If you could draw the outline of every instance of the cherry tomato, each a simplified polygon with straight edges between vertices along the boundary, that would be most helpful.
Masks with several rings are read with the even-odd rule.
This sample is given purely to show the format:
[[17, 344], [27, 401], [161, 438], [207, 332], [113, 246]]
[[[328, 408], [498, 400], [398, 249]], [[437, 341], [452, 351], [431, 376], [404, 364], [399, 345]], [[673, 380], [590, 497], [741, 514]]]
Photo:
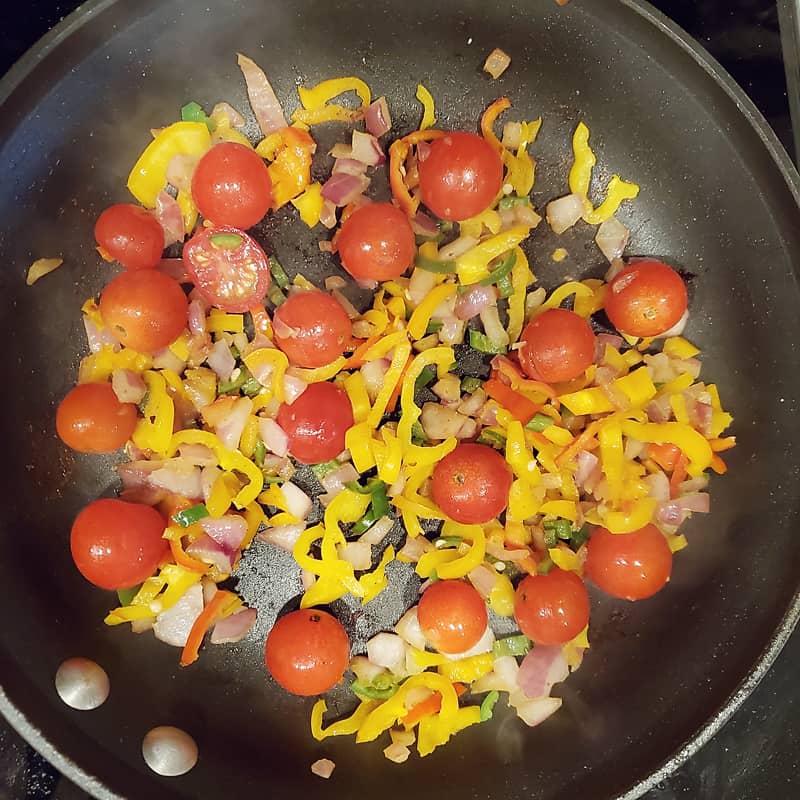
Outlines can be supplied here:
[[686, 286], [676, 271], [660, 261], [647, 259], [629, 265], [616, 275], [609, 284], [605, 300], [605, 310], [612, 324], [621, 332], [631, 336], [648, 337], [661, 335], [676, 325], [687, 310], [688, 302]]
[[612, 534], [607, 529], [599, 527], [594, 530], [587, 546], [586, 575], [601, 589], [612, 596], [630, 600], [637, 600], [650, 597], [664, 587], [670, 577], [672, 565], [672, 553], [663, 534], [654, 525], [650, 524], [629, 534]]
[[212, 147], [199, 161], [193, 175], [191, 191], [194, 202], [202, 216], [218, 225], [245, 229], [254, 226], [265, 216], [273, 201], [272, 182], [265, 162], [252, 149], [238, 143], [222, 142]]
[[56, 428], [59, 436], [66, 445], [77, 451], [87, 453], [110, 453], [122, 447], [132, 436], [137, 420], [137, 409], [133, 403], [120, 403], [110, 383], [84, 383], [73, 388], [60, 403], [56, 417]]
[[444, 653], [463, 653], [476, 645], [486, 630], [488, 618], [485, 602], [474, 588], [468, 583], [458, 580], [443, 580], [435, 582], [424, 591], [420, 598], [418, 609], [418, 618], [423, 635], [434, 648]]
[[151, 576], [168, 551], [168, 542], [161, 537], [166, 526], [163, 517], [152, 507], [123, 501], [118, 499], [100, 499], [91, 503], [82, 510], [74, 521], [71, 532], [71, 552], [77, 568], [88, 581], [102, 588], [113, 590], [134, 587]]
[[398, 277], [412, 264], [415, 252], [415, 238], [410, 224], [405, 214], [390, 203], [371, 203], [361, 207], [352, 213], [342, 225], [336, 240], [338, 252], [345, 270], [356, 279], [383, 281]]
[[96, 241], [109, 256], [130, 270], [154, 268], [161, 260], [165, 242], [164, 232], [160, 224], [152, 214], [139, 206], [131, 204], [115, 204], [104, 210], [96, 222], [94, 232]]
[[115, 277], [102, 291], [99, 308], [104, 323], [118, 340], [124, 345], [138, 351], [153, 352], [163, 348], [174, 342], [187, 326], [188, 304], [186, 296], [178, 283], [164, 273], [152, 270], [123, 273]]
[[419, 177], [422, 202], [436, 215], [445, 220], [456, 221], [470, 218], [486, 210], [492, 203], [502, 187], [503, 169], [501, 158], [483, 138], [475, 134], [463, 132], [453, 132], [432, 142], [428, 154], [419, 164]]
[[506, 507], [513, 478], [511, 470], [503, 457], [489, 445], [467, 443], [460, 444], [436, 465], [432, 478], [432, 497], [441, 510], [455, 521], [466, 524], [484, 524], [497, 517]]
[[341, 680], [348, 665], [350, 656], [350, 644], [348, 636], [341, 624], [331, 615], [318, 609], [303, 609], [286, 614], [277, 620], [267, 639], [265, 650], [266, 665], [273, 678], [287, 691], [296, 695], [307, 696], [320, 694], [329, 690]]
[[213, 228], [202, 228], [185, 245], [183, 251], [183, 261], [198, 290], [212, 305], [229, 312], [244, 312], [262, 302], [267, 293], [270, 283], [270, 272], [267, 256], [255, 240], [237, 228], [226, 226]]
[[345, 449], [345, 434], [354, 423], [352, 407], [346, 393], [332, 383], [321, 382], [312, 384], [290, 405], [281, 405], [276, 421], [289, 437], [289, 452], [298, 461], [309, 464], [320, 463], [333, 459]]
[[534, 642], [546, 645], [566, 643], [579, 634], [588, 624], [590, 611], [588, 593], [582, 579], [574, 573], [555, 567], [546, 575], [527, 575], [518, 586], [515, 595], [514, 615], [521, 631]]
[[330, 363], [342, 355], [346, 346], [352, 338], [352, 324], [342, 305], [328, 293], [318, 290], [293, 292], [274, 314], [274, 329], [276, 343], [293, 364], [306, 368], [316, 368]]
[[542, 312], [527, 324], [520, 339], [525, 343], [518, 351], [521, 367], [531, 378], [549, 383], [569, 381], [581, 375], [594, 360], [595, 346], [595, 337], [587, 321], [570, 310], [555, 308]]

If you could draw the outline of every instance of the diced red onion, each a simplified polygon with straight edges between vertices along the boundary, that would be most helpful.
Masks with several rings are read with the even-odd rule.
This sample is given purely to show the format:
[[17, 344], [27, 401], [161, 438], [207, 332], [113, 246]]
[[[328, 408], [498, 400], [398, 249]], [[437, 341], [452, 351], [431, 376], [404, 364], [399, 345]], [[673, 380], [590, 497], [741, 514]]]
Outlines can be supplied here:
[[216, 434], [224, 446], [231, 450], [238, 449], [241, 436], [253, 409], [253, 401], [248, 397], [242, 397], [235, 400], [230, 409], [214, 426]]
[[380, 391], [383, 385], [384, 378], [390, 365], [389, 361], [385, 359], [378, 359], [366, 362], [360, 369], [362, 375], [364, 379], [366, 389], [370, 402], [374, 402]]
[[381, 544], [394, 525], [394, 522], [391, 517], [385, 516], [380, 519], [371, 526], [364, 534], [359, 537], [359, 541], [376, 546]]
[[287, 482], [282, 485], [281, 490], [285, 498], [288, 512], [290, 514], [298, 519], [305, 520], [310, 512], [313, 505], [313, 501], [300, 487], [291, 482]]
[[299, 396], [308, 388], [308, 384], [301, 379], [285, 373], [283, 381], [284, 385], [284, 402], [288, 405], [292, 405]]
[[222, 381], [229, 381], [232, 373], [236, 366], [236, 362], [226, 341], [220, 338], [213, 346], [208, 356], [207, 361], [208, 365], [217, 375]]
[[231, 555], [238, 550], [247, 534], [247, 522], [242, 516], [231, 514], [217, 518], [207, 517], [199, 521], [203, 529], [223, 550], [226, 554]]
[[439, 232], [439, 228], [437, 222], [422, 211], [418, 211], [414, 217], [410, 219], [411, 226], [415, 234], [428, 237], [437, 236]]
[[595, 363], [599, 364], [603, 361], [605, 354], [605, 350], [607, 345], [619, 350], [623, 343], [622, 337], [613, 334], [601, 333], [595, 337]]
[[547, 222], [556, 234], [560, 235], [575, 225], [581, 218], [584, 212], [584, 198], [576, 194], [571, 194], [549, 202], [546, 208], [546, 214]]
[[250, 58], [238, 53], [238, 63], [245, 79], [249, 101], [260, 128], [265, 137], [287, 125], [281, 105], [264, 72]]
[[179, 374], [182, 372], [185, 366], [185, 362], [173, 352], [168, 346], [153, 353], [153, 367], [156, 369], [168, 369]]
[[560, 645], [541, 645], [537, 644], [524, 658], [517, 675], [517, 684], [527, 698], [545, 697], [549, 695], [553, 685], [566, 679], [569, 673], [568, 665]]
[[258, 534], [259, 539], [270, 543], [286, 551], [291, 553], [298, 539], [306, 528], [305, 523], [293, 523], [284, 525], [272, 527], [265, 530]]
[[630, 231], [621, 223], [613, 216], [599, 225], [596, 236], [595, 241], [600, 250], [610, 263], [617, 259], [621, 258], [630, 236]]
[[178, 458], [161, 461], [159, 468], [150, 473], [147, 480], [150, 485], [163, 489], [190, 499], [198, 499], [202, 497], [201, 473], [199, 468]]
[[575, 482], [578, 488], [582, 489], [599, 464], [599, 459], [591, 452], [582, 450], [576, 455], [577, 467], [574, 477]]
[[458, 258], [479, 244], [479, 239], [471, 236], [462, 235], [450, 243], [444, 246], [439, 252], [439, 259], [443, 261], [450, 261]]
[[283, 457], [287, 455], [289, 447], [289, 441], [287, 435], [277, 422], [269, 418], [263, 418], [259, 420], [259, 430], [261, 438], [268, 450], [278, 456]]
[[154, 634], [156, 638], [170, 645], [183, 648], [186, 644], [193, 625], [203, 610], [203, 590], [199, 582], [188, 588], [178, 601], [170, 608], [158, 614], [153, 625]]
[[171, 185], [180, 191], [190, 191], [193, 174], [199, 159], [191, 155], [181, 153], [174, 156], [168, 163], [166, 169], [166, 181]]
[[341, 492], [345, 487], [346, 482], [359, 480], [360, 476], [353, 464], [348, 462], [326, 475], [321, 479], [321, 483], [324, 489], [329, 493], [335, 495]]
[[372, 547], [367, 543], [359, 541], [352, 541], [338, 547], [338, 554], [340, 559], [350, 564], [354, 570], [359, 571], [367, 570], [371, 567], [372, 561]]
[[394, 627], [394, 631], [406, 642], [412, 646], [420, 650], [424, 650], [427, 643], [424, 635], [421, 629], [417, 612], [417, 605], [407, 611], [400, 619]]
[[501, 76], [510, 65], [511, 59], [509, 55], [499, 48], [495, 48], [487, 57], [483, 66], [483, 70], [489, 74], [495, 80]]
[[708, 477], [704, 474], [690, 479], [679, 484], [679, 491], [683, 494], [687, 494], [693, 492], [701, 491], [707, 488], [709, 483]]
[[517, 206], [513, 209], [514, 215], [514, 224], [526, 227], [535, 228], [541, 223], [542, 217], [529, 205], [522, 204]]
[[253, 608], [244, 608], [236, 613], [223, 618], [216, 623], [212, 631], [210, 639], [211, 644], [220, 644], [235, 643], [241, 641], [253, 627], [257, 619], [257, 610]]
[[186, 552], [193, 557], [201, 560], [214, 566], [220, 573], [229, 574], [233, 569], [233, 564], [231, 556], [213, 539], [208, 534], [203, 534], [194, 541], [186, 548]]
[[210, 116], [215, 119], [219, 116], [223, 116], [227, 117], [231, 125], [236, 128], [243, 127], [245, 124], [245, 118], [232, 106], [226, 102], [220, 102], [215, 105]]
[[671, 501], [658, 506], [655, 516], [655, 521], [661, 524], [674, 527], [679, 526], [684, 519], [684, 511], [680, 504], [676, 501]]
[[645, 477], [643, 482], [649, 486], [648, 496], [653, 498], [659, 503], [664, 503], [669, 501], [670, 497], [670, 487], [669, 480], [663, 472], [659, 471]]
[[391, 129], [392, 121], [386, 98], [382, 96], [372, 102], [367, 108], [365, 112], [365, 123], [368, 132], [376, 137], [380, 137], [386, 133]]
[[[519, 701], [515, 708], [518, 717], [530, 727], [534, 727], [540, 724], [555, 713], [561, 707], [563, 700], [559, 697], [545, 697]], [[569, 0], [557, 0], [563, 6]]]
[[682, 495], [675, 502], [685, 511], [696, 513], [710, 513], [710, 495], [706, 492], [694, 492]]
[[422, 141], [417, 144], [416, 153], [417, 158], [420, 163], [426, 160], [430, 153], [431, 147], [431, 143]]
[[165, 247], [184, 240], [185, 234], [183, 215], [180, 207], [174, 197], [163, 190], [157, 195], [154, 215], [161, 226], [164, 233], [164, 243]]
[[164, 462], [157, 460], [152, 461], [142, 460], [138, 460], [121, 464], [116, 467], [124, 489], [131, 489], [149, 485], [149, 478], [152, 473], [161, 468]]
[[672, 327], [661, 334], [660, 333], [658, 338], [666, 338], [680, 336], [683, 332], [688, 321], [689, 315], [688, 307], [677, 323]]
[[110, 346], [117, 352], [120, 348], [120, 344], [107, 328], [98, 328], [92, 320], [87, 316], [83, 314], [83, 321], [89, 348], [92, 353], [97, 353], [105, 346]]
[[156, 267], [156, 270], [165, 274], [177, 281], [181, 283], [189, 283], [190, 279], [187, 273], [182, 258], [163, 258]]
[[433, 550], [434, 546], [431, 542], [424, 537], [419, 536], [417, 537], [407, 537], [403, 546], [398, 554], [412, 563], [417, 563], [422, 555]]
[[370, 179], [363, 175], [354, 175], [339, 173], [331, 176], [322, 187], [322, 196], [336, 206], [344, 206], [351, 202], [363, 192], [370, 185]]
[[496, 571], [482, 564], [470, 571], [467, 576], [470, 582], [479, 594], [485, 599], [489, 596], [496, 585], [499, 577]]
[[178, 451], [181, 458], [187, 462], [202, 467], [213, 466], [217, 464], [217, 458], [211, 449], [202, 444], [193, 443], [181, 444]]
[[189, 304], [188, 311], [188, 326], [191, 333], [197, 336], [203, 336], [207, 333], [206, 320], [206, 315], [205, 310], [202, 304], [196, 300], [192, 300]]
[[455, 316], [461, 320], [468, 320], [473, 318], [478, 315], [489, 306], [497, 302], [497, 291], [495, 286], [484, 286], [480, 284], [474, 284], [465, 292], [457, 297], [455, 305]]
[[367, 166], [364, 162], [356, 160], [352, 158], [343, 158], [335, 160], [331, 174], [345, 174], [355, 176], [359, 176], [364, 175]]
[[146, 385], [140, 375], [128, 369], [117, 369], [112, 372], [111, 381], [113, 390], [116, 395], [118, 400], [122, 403], [130, 403], [139, 404], [145, 395], [147, 390]]
[[399, 635], [385, 632], [381, 632], [371, 638], [367, 643], [367, 656], [370, 662], [378, 666], [384, 667], [397, 675], [403, 675], [405, 671], [405, 642]]
[[486, 553], [501, 561], [512, 562], [518, 562], [530, 556], [530, 551], [526, 548], [522, 548], [507, 550], [503, 545], [496, 542], [494, 540], [488, 539], [486, 543]]
[[322, 778], [326, 779], [330, 778], [336, 766], [335, 762], [327, 758], [323, 758], [312, 763], [311, 768], [312, 773]]
[[352, 136], [352, 158], [370, 166], [376, 166], [385, 162], [385, 156], [381, 147], [377, 139], [374, 135], [360, 131], [354, 130]]
[[651, 422], [660, 423], [666, 422], [670, 419], [672, 411], [671, 410], [670, 400], [667, 394], [650, 402], [646, 408], [648, 418]]

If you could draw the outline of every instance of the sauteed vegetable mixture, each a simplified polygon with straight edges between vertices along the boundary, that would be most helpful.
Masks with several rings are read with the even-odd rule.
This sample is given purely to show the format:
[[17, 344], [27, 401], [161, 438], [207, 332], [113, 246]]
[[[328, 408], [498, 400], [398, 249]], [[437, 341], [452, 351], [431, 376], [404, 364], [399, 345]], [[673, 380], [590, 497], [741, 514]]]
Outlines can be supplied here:
[[[248, 57], [238, 56], [261, 137], [256, 144], [242, 134], [245, 118], [225, 102], [207, 112], [193, 101], [181, 109], [181, 119], [155, 131], [127, 179], [135, 203], [114, 204], [100, 215], [95, 230], [99, 254], [111, 264], [107, 286], [81, 308], [90, 352], [81, 362], [77, 384], [57, 408], [57, 432], [66, 445], [85, 454], [125, 450], [119, 498], [94, 500], [76, 517], [71, 534], [73, 561], [87, 580], [120, 596], [104, 623], [146, 631], [181, 649], [180, 664], [191, 666], [204, 646], [241, 640], [257, 620], [234, 590], [238, 562], [257, 538], [293, 554], [303, 587], [298, 609], [280, 617], [266, 639], [265, 664], [275, 682], [296, 695], [321, 695], [346, 679], [355, 707], [345, 719], [329, 719], [324, 698], [313, 705], [310, 728], [315, 739], [351, 734], [359, 744], [385, 736], [385, 757], [402, 763], [414, 743], [423, 757], [463, 728], [488, 721], [501, 694], [527, 725], [538, 725], [562, 705], [550, 689], [579, 667], [589, 645], [590, 585], [631, 602], [649, 597], [669, 582], [674, 554], [688, 545], [680, 527], [692, 514], [709, 512], [708, 475], [727, 471], [721, 454], [735, 444], [715, 385], [700, 381], [699, 349], [681, 336], [689, 312], [686, 284], [676, 269], [653, 258], [623, 258], [629, 232], [614, 215], [640, 188], [614, 174], [601, 198], [589, 197], [595, 157], [584, 122], [574, 130], [572, 163], [562, 196], [546, 205], [544, 222], [531, 200], [541, 119], [525, 121], [500, 97], [483, 112], [478, 133], [437, 129], [434, 99], [422, 84], [415, 89], [423, 110], [420, 128], [400, 136], [393, 132], [389, 104], [358, 77], [336, 78], [299, 91], [300, 105], [289, 122], [264, 73]], [[559, 235], [575, 225], [596, 226], [597, 261], [608, 262], [606, 279], [568, 280], [548, 293], [537, 282], [524, 245], [547, 224]], [[411, 565], [420, 579], [419, 598], [392, 627], [368, 640], [366, 652], [352, 653], [346, 629], [325, 607], [348, 594], [367, 605], [387, 587], [394, 560]], [[320, 232], [320, 259], [338, 261], [351, 279], [332, 274], [321, 287], [285, 269], [249, 229], [287, 203], [295, 207], [301, 224]], [[316, 126], [345, 122], [346, 135], [331, 151], [333, 167], [324, 183], [312, 181]], [[301, 465], [310, 465], [318, 487], [313, 497], [292, 480]], [[345, 295], [352, 281], [373, 293], [368, 307], [356, 308]], [[379, 198], [371, 183], [379, 171], [387, 169], [392, 198]], [[517, 633], [496, 637], [502, 617], [514, 619]], [[397, 548], [386, 543], [398, 520], [405, 532]]]

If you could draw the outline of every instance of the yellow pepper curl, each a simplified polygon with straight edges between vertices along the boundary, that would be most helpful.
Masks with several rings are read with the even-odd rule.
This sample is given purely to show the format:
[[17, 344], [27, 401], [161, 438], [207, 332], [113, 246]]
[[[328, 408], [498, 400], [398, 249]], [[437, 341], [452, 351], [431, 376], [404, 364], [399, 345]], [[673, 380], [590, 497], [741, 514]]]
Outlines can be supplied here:
[[416, 91], [416, 97], [423, 106], [423, 114], [419, 129], [422, 130], [433, 127], [436, 122], [434, 99], [428, 89], [422, 84], [418, 84]]
[[417, 574], [424, 578], [430, 577], [434, 570], [441, 579], [455, 579], [464, 577], [484, 561], [486, 549], [486, 537], [480, 525], [464, 525], [450, 521], [444, 523], [442, 536], [456, 536], [472, 542], [468, 552], [463, 556], [455, 549], [436, 550], [426, 553], [421, 556], [416, 568]]
[[378, 701], [370, 700], [363, 700], [349, 717], [333, 723], [326, 728], [323, 728], [323, 717], [327, 710], [327, 703], [321, 699], [314, 704], [311, 714], [311, 734], [318, 741], [334, 736], [355, 734], [369, 715], [378, 705]]

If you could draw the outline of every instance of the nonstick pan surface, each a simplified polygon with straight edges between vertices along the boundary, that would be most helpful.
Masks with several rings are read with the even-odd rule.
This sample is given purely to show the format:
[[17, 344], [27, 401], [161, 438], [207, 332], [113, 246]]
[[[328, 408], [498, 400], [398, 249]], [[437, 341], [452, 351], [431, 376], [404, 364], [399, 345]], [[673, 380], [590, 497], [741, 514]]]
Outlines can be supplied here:
[[[42, 41], [0, 84], [0, 257], [0, 334], [5, 345], [2, 597], [5, 601], [0, 659], [3, 710], [15, 726], [62, 769], [97, 797], [330, 797], [599, 798], [637, 795], [706, 740], [728, 718], [770, 664], [798, 616], [798, 426], [795, 418], [800, 370], [798, 181], [788, 159], [753, 106], [716, 64], [648, 5], [637, 0], [575, 0], [563, 9], [550, 2], [301, 2], [152, 0], [128, 2], [89, 2]], [[691, 547], [677, 558], [670, 587], [648, 602], [628, 604], [593, 596], [592, 646], [580, 671], [556, 691], [565, 698], [562, 710], [541, 727], [529, 731], [508, 715], [466, 731], [430, 757], [398, 767], [385, 760], [378, 745], [355, 747], [350, 740], [314, 743], [307, 724], [311, 703], [279, 692], [263, 667], [263, 641], [278, 612], [300, 592], [298, 576], [270, 545], [256, 544], [241, 567], [240, 590], [259, 610], [259, 625], [241, 645], [206, 648], [197, 664], [182, 671], [174, 648], [101, 624], [114, 599], [84, 582], [69, 561], [68, 528], [82, 504], [114, 489], [113, 459], [67, 453], [54, 434], [54, 407], [71, 386], [85, 346], [78, 308], [112, 273], [93, 251], [92, 224], [105, 205], [127, 200], [124, 178], [154, 128], [173, 120], [187, 100], [247, 107], [235, 51], [247, 53], [265, 68], [289, 112], [295, 106], [297, 85], [355, 72], [390, 100], [398, 134], [416, 127], [420, 112], [413, 93], [420, 80], [434, 93], [441, 127], [472, 129], [488, 102], [507, 93], [519, 118], [544, 117], [533, 198], [539, 208], [566, 190], [570, 135], [579, 118], [589, 123], [599, 160], [598, 187], [615, 171], [641, 184], [641, 196], [620, 215], [633, 232], [629, 254], [655, 254], [692, 274], [689, 337], [704, 349], [704, 377], [714, 378], [737, 421], [729, 474], [712, 485], [713, 513], [686, 526]], [[605, 268], [587, 230], [579, 228], [559, 238], [542, 230], [528, 243], [533, 269], [547, 288], [571, 275], [600, 275]], [[286, 267], [317, 281], [339, 268], [290, 212], [280, 212], [257, 235]], [[52, 684], [57, 664], [73, 654], [97, 659], [111, 675], [112, 697], [99, 711], [77, 713], [60, 704]], [[197, 738], [201, 759], [192, 773], [177, 779], [157, 778], [139, 755], [142, 735], [158, 724], [178, 724]], [[357, 643], [396, 620], [416, 589], [412, 579], [399, 582], [359, 615], [341, 609]], [[25, 269], [35, 257], [63, 255], [66, 265], [31, 289], [24, 285]], [[479, 68], [494, 46], [512, 55], [512, 68], [494, 83]], [[322, 755], [337, 762], [333, 779], [323, 784], [308, 769]], [[321, 134], [321, 151], [343, 133], [333, 127]], [[549, 259], [556, 245], [571, 253], [560, 266]]]

